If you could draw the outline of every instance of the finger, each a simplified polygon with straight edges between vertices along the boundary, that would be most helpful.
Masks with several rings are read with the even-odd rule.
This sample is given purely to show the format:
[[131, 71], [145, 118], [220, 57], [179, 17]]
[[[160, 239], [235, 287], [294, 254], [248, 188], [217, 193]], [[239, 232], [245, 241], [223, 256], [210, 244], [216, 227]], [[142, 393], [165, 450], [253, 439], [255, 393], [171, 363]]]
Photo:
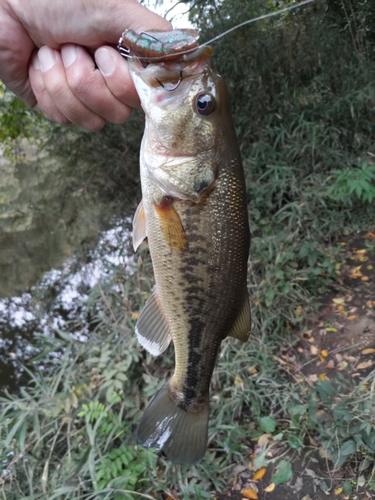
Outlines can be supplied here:
[[73, 123], [92, 131], [100, 130], [105, 125], [105, 120], [92, 111], [83, 103], [76, 96], [70, 87], [68, 82], [60, 52], [44, 45], [38, 52], [38, 58], [45, 87], [54, 104], [60, 112], [69, 120]]
[[126, 27], [138, 32], [149, 29], [153, 29], [168, 30], [172, 29], [171, 23], [162, 17], [142, 5], [136, 0], [131, 0], [119, 2], [118, 0], [109, 0], [98, 7], [104, 10], [93, 20], [92, 27], [92, 32], [101, 34], [101, 38], [109, 43], [116, 43]]
[[29, 66], [29, 78], [34, 97], [35, 95], [34, 103], [31, 107], [35, 110], [41, 112], [50, 120], [54, 122], [67, 125], [71, 123], [57, 108], [49, 94], [45, 86], [43, 76], [41, 70], [37, 52], [35, 52], [31, 59], [31, 62]]
[[[122, 123], [129, 117], [132, 111], [132, 106], [138, 103], [136, 91], [132, 85], [130, 89], [132, 92], [127, 91], [126, 86], [124, 91], [119, 92], [116, 96], [107, 85], [106, 81], [99, 69], [95, 67], [94, 61], [84, 48], [71, 44], [67, 44], [61, 47], [61, 54], [66, 73], [66, 78], [70, 88], [79, 101], [85, 105], [90, 110], [99, 116], [114, 123]], [[126, 72], [126, 64], [115, 50], [111, 49], [114, 53], [114, 57], [118, 55], [120, 60], [116, 59], [113, 64], [120, 80]]]
[[132, 107], [139, 107], [140, 103], [139, 98], [130, 75], [127, 62], [124, 59], [116, 50], [108, 46], [102, 46], [95, 53], [95, 61], [105, 81], [107, 86], [113, 95], [120, 101]]

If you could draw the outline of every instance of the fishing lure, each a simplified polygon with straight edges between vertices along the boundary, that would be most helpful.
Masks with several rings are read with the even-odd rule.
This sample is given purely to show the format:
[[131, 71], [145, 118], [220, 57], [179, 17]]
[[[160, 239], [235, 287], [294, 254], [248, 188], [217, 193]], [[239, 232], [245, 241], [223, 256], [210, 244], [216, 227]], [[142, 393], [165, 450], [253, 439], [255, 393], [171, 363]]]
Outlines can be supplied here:
[[[187, 55], [197, 49], [211, 44], [235, 30], [245, 25], [290, 11], [316, 1], [317, 0], [303, 0], [303, 1], [276, 11], [243, 22], [222, 33], [210, 40], [199, 45], [198, 43], [199, 35], [194, 29], [183, 29], [163, 32], [155, 30], [150, 30], [146, 32], [137, 33], [132, 30], [125, 30], [119, 40], [117, 48], [121, 55], [125, 58], [135, 58], [146, 63], [151, 62], [159, 62], [168, 59], [175, 59], [181, 56]], [[152, 34], [157, 31], [157, 37]]]

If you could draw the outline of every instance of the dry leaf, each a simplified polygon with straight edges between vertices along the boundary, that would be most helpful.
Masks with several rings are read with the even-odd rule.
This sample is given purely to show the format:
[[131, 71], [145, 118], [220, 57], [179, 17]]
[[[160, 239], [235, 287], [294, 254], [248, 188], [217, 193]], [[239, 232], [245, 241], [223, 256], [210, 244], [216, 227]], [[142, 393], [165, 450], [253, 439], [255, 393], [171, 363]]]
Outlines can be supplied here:
[[276, 486], [274, 482], [270, 483], [270, 485], [263, 490], [266, 492], [266, 493], [274, 491], [274, 490]]
[[319, 375], [319, 379], [323, 382], [325, 381], [327, 377], [325, 373], [323, 373]]
[[309, 374], [311, 375], [307, 375], [309, 376], [307, 377], [310, 382], [316, 382], [318, 381], [318, 377], [317, 374]]
[[259, 480], [263, 478], [266, 473], [266, 467], [263, 467], [256, 471], [253, 477], [253, 480]]
[[257, 442], [258, 446], [263, 447], [267, 445], [270, 439], [271, 435], [272, 434], [267, 433], [265, 434], [263, 434], [259, 437]]
[[247, 488], [249, 489], [242, 490], [241, 493], [246, 499], [258, 500], [258, 496], [257, 492], [253, 489], [251, 488]]
[[302, 314], [303, 309], [301, 305], [299, 305], [296, 309], [295, 313], [298, 317], [299, 316]]
[[343, 305], [339, 305], [335, 308], [340, 311], [346, 310], [345, 309], [345, 307]]
[[359, 249], [361, 250], [357, 250], [356, 253], [362, 255], [367, 253], [367, 249]]
[[249, 374], [252, 375], [256, 374], [257, 372], [257, 370], [254, 366], [252, 369], [251, 367], [248, 371]]
[[334, 298], [333, 301], [336, 305], [341, 305], [345, 302], [345, 298]]
[[369, 277], [367, 276], [362, 276], [361, 279], [363, 281], [368, 281], [369, 279]]
[[338, 371], [342, 371], [347, 368], [348, 364], [346, 361], [341, 361], [339, 362], [337, 367]]
[[337, 329], [332, 327], [329, 327], [325, 329], [327, 330], [325, 331], [330, 332], [335, 332], [333, 333], [337, 332]]
[[318, 354], [318, 348], [314, 345], [313, 344], [310, 348], [311, 354], [316, 355]]
[[322, 349], [321, 354], [323, 357], [328, 357], [328, 355], [329, 355], [327, 350], [323, 350]]
[[373, 264], [372, 266], [371, 264], [367, 266], [368, 271], [369, 270], [372, 270], [373, 268]]
[[334, 491], [335, 495], [338, 495], [342, 493], [343, 489], [344, 488], [339, 487], [341, 488], [336, 488]]
[[368, 360], [368, 361], [363, 362], [357, 365], [355, 369], [362, 370], [369, 368], [373, 365], [373, 361], [372, 360]]
[[326, 368], [329, 369], [334, 369], [334, 362], [335, 361], [331, 360], [326, 364]]
[[361, 354], [367, 355], [368, 354], [373, 354], [375, 353], [375, 349], [373, 348], [367, 348], [363, 350], [362, 350]]
[[351, 315], [346, 318], [350, 321], [351, 321], [357, 318], [357, 316], [355, 315]]

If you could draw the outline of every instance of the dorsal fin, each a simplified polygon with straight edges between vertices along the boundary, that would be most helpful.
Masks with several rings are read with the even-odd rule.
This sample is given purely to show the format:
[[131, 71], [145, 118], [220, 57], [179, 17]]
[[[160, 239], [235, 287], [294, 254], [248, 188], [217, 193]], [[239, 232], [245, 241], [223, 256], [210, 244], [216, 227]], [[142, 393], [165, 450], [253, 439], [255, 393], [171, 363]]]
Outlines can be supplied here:
[[250, 305], [248, 295], [246, 292], [246, 297], [242, 308], [236, 319], [234, 324], [229, 334], [229, 335], [242, 341], [242, 342], [246, 342], [250, 336], [251, 330], [251, 316]]

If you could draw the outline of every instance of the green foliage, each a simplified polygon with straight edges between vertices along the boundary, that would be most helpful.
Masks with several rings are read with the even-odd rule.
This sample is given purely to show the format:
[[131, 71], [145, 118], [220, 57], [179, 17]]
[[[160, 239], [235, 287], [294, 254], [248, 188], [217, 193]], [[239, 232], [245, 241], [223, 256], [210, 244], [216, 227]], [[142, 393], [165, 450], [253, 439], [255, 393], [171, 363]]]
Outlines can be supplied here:
[[329, 192], [337, 201], [348, 202], [352, 205], [354, 200], [364, 204], [367, 203], [371, 203], [375, 198], [375, 165], [370, 165], [366, 162], [362, 162], [361, 168], [354, 168], [343, 170], [333, 170], [332, 174], [336, 176], [335, 182], [329, 187]]
[[13, 161], [18, 156], [13, 153], [17, 139], [33, 139], [33, 142], [41, 144], [43, 139], [51, 129], [51, 123], [40, 114], [29, 109], [21, 100], [17, 98], [9, 91], [5, 87], [0, 79], [0, 120], [1, 124], [0, 131], [0, 140], [3, 150], [7, 157]]
[[138, 448], [135, 449], [130, 446], [123, 445], [118, 448], [112, 450], [103, 457], [96, 469], [96, 477], [98, 484], [98, 489], [104, 489], [114, 484], [119, 488], [132, 491], [137, 491], [137, 485], [139, 481], [148, 476], [148, 472], [150, 468], [155, 468], [156, 456], [154, 453]]
[[277, 485], [284, 484], [288, 482], [292, 477], [293, 472], [292, 471], [292, 466], [289, 460], [282, 459], [278, 465], [277, 469], [278, 469], [276, 473], [272, 476], [271, 480]]
[[370, 373], [361, 383], [358, 387], [351, 387], [345, 377], [339, 377], [337, 386], [327, 380], [318, 383], [310, 398], [308, 412], [311, 427], [318, 430], [318, 439], [328, 456], [332, 461], [335, 468], [339, 468], [347, 461], [359, 459], [359, 471], [361, 472], [375, 465], [375, 401], [373, 397], [373, 387], [375, 382], [374, 373]]

